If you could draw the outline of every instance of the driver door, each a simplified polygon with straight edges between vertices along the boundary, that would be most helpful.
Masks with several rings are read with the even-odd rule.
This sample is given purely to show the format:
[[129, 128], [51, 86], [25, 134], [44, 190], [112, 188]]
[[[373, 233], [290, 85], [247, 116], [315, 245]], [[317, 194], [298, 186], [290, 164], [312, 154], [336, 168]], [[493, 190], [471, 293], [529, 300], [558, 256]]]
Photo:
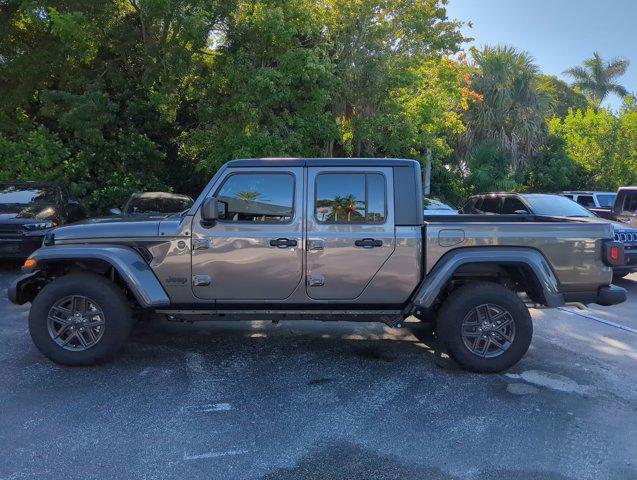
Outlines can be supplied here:
[[304, 168], [270, 167], [253, 169], [239, 168], [229, 169], [212, 192], [219, 199], [220, 217], [213, 226], [202, 224], [199, 211], [194, 217], [192, 229], [192, 260], [193, 292], [197, 298], [219, 300], [282, 300], [290, 296], [303, 278], [303, 214], [302, 210]]

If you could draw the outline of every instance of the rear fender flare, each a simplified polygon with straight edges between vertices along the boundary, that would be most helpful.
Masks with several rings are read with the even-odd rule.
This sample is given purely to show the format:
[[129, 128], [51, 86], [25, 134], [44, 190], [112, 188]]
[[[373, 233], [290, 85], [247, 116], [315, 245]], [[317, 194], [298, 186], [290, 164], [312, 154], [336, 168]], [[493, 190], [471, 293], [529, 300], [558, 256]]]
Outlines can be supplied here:
[[559, 282], [546, 258], [538, 251], [532, 248], [516, 247], [498, 247], [474, 248], [470, 247], [454, 250], [444, 255], [431, 270], [418, 288], [413, 298], [411, 311], [431, 308], [455, 272], [463, 265], [485, 263], [506, 266], [525, 266], [530, 269], [539, 285], [546, 307], [556, 307], [564, 305], [564, 297], [559, 291]]

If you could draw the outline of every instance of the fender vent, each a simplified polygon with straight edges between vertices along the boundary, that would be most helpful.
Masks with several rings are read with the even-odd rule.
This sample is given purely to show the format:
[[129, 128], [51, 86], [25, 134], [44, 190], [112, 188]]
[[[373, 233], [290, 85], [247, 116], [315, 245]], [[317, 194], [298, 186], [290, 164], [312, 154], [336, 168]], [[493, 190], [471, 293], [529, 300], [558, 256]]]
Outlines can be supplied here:
[[134, 247], [134, 251], [135, 249], [142, 257], [146, 262], [150, 264], [150, 263], [153, 259], [153, 256], [147, 248], [143, 247]]

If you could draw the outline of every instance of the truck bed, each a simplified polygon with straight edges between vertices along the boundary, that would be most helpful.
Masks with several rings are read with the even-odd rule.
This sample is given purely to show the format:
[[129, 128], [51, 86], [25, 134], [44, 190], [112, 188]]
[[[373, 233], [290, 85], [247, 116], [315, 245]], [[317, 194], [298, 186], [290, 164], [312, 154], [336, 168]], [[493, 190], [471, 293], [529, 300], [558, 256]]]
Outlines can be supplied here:
[[588, 219], [557, 217], [543, 217], [531, 215], [451, 215], [447, 216], [425, 217], [423, 236], [426, 240], [426, 252], [425, 267], [427, 274], [445, 254], [454, 249], [472, 247], [529, 247], [540, 251], [552, 266], [561, 288], [565, 292], [585, 290], [600, 284], [610, 284], [612, 279], [612, 269], [602, 262], [602, 251], [604, 240], [613, 238], [613, 230], [610, 224]]

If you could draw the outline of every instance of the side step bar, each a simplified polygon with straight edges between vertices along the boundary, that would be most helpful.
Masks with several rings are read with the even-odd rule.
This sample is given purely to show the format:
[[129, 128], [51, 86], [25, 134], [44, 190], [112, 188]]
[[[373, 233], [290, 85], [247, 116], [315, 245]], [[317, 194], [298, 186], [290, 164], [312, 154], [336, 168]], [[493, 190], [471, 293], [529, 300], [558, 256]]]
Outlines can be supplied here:
[[154, 313], [166, 315], [170, 321], [184, 321], [188, 322], [201, 321], [220, 321], [273, 320], [309, 320], [334, 321], [380, 322], [392, 327], [401, 327], [405, 316], [401, 310], [271, 310], [247, 310], [243, 309], [235, 310], [200, 310], [178, 309], [156, 309]]

